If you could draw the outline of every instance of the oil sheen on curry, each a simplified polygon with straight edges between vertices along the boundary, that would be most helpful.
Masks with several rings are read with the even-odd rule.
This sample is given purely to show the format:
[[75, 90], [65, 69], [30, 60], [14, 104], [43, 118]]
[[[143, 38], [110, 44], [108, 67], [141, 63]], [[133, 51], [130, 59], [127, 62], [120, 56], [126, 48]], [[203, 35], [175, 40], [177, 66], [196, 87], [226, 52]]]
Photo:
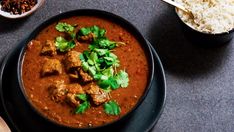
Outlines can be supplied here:
[[78, 128], [97, 127], [115, 121], [130, 111], [136, 104], [143, 94], [147, 85], [149, 72], [149, 67], [145, 53], [137, 39], [129, 32], [121, 26], [109, 20], [103, 18], [87, 16], [78, 16], [64, 19], [50, 25], [41, 31], [27, 46], [24, 57], [22, 71], [22, 76], [24, 88], [30, 101], [37, 110], [44, 116], [55, 122], [65, 126]]

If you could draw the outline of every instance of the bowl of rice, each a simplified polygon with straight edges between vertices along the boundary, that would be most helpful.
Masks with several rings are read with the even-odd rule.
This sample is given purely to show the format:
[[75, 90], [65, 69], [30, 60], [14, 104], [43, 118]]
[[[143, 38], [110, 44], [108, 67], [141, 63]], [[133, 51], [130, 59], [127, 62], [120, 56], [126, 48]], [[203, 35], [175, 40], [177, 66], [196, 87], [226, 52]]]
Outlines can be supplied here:
[[234, 30], [234, 0], [175, 0], [175, 1], [183, 6], [188, 10], [189, 10], [189, 13], [183, 11], [177, 8], [176, 7], [176, 12], [178, 16], [182, 22], [183, 27], [185, 27], [187, 33], [186, 33], [192, 40], [198, 44], [207, 45], [212, 45], [223, 44], [227, 43], [233, 38]]

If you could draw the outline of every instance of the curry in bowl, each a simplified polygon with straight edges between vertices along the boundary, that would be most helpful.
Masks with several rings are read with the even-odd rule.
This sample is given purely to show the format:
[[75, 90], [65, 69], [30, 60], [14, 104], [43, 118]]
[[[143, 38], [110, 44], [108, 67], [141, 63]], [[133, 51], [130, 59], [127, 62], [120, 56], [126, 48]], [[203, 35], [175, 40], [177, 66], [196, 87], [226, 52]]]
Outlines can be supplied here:
[[21, 79], [24, 93], [31, 105], [42, 115], [52, 121], [61, 125], [74, 128], [89, 128], [101, 126], [115, 121], [121, 118], [132, 110], [146, 92], [150, 82], [153, 73], [151, 61], [148, 59], [150, 53], [146, 53], [142, 45], [135, 36], [122, 26], [111, 20], [94, 16], [74, 16], [69, 18], [65, 18], [46, 27], [28, 44], [24, 51], [23, 58], [21, 64]]

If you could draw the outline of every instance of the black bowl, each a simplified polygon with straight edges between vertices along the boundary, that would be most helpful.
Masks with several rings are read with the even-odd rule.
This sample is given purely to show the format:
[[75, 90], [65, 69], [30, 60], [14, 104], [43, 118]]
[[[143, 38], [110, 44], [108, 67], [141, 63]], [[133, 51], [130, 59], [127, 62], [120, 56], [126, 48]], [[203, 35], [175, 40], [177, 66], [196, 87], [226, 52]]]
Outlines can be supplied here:
[[177, 13], [177, 9], [175, 9], [176, 14], [180, 21], [180, 24], [182, 28], [185, 33], [185, 37], [186, 35], [190, 41], [191, 40], [195, 45], [197, 45], [205, 47], [214, 47], [226, 44], [231, 41], [234, 35], [234, 28], [228, 32], [226, 32], [215, 34], [207, 33], [199, 31], [186, 24]]
[[[52, 123], [57, 126], [69, 129], [80, 130], [89, 130], [101, 128], [117, 124], [128, 119], [134, 112], [143, 101], [148, 93], [149, 90], [151, 86], [153, 80], [154, 70], [154, 61], [152, 52], [149, 45], [146, 40], [143, 36], [137, 29], [135, 26], [134, 26], [129, 22], [121, 17], [111, 13], [104, 11], [100, 10], [88, 9], [81, 9], [79, 10], [75, 10], [63, 13], [53, 17], [49, 19], [44, 22], [33, 31], [26, 39], [25, 43], [20, 52], [17, 65], [17, 77], [20, 88], [21, 91], [24, 97], [31, 108], [36, 113], [48, 122]], [[144, 50], [147, 57], [150, 71], [149, 72], [148, 80], [147, 85], [144, 92], [142, 96], [132, 110], [130, 111], [119, 119], [109, 123], [102, 125], [103, 126], [84, 128], [76, 128], [63, 125], [56, 122], [48, 118], [36, 109], [29, 99], [27, 94], [26, 93], [23, 84], [22, 77], [22, 66], [26, 48], [28, 43], [36, 37], [40, 31], [49, 25], [62, 19], [71, 17], [73, 16], [96, 16], [111, 20], [112, 21], [120, 25], [126, 29], [130, 32], [137, 38], [141, 45]]]

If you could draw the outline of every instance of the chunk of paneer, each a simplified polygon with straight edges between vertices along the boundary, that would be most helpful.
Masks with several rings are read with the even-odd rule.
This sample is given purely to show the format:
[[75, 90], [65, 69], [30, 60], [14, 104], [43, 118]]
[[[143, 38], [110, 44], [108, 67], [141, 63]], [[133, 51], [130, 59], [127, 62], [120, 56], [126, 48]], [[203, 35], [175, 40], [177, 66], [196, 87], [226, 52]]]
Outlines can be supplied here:
[[99, 105], [104, 103], [110, 100], [110, 98], [111, 98], [109, 93], [105, 92], [104, 90], [100, 88], [96, 85], [91, 85], [89, 89], [85, 91], [87, 92], [86, 93], [90, 95], [94, 104]]
[[89, 33], [88, 35], [82, 36], [78, 39], [82, 41], [92, 42], [95, 37], [95, 34], [93, 33]]
[[93, 79], [89, 74], [85, 72], [81, 69], [79, 71], [81, 77], [84, 83], [85, 81], [85, 83], [93, 81]]
[[77, 107], [80, 103], [80, 101], [76, 96], [79, 94], [83, 94], [85, 93], [82, 88], [79, 84], [69, 84], [68, 86], [67, 84], [68, 94], [66, 96], [67, 103], [71, 106], [73, 107]]
[[81, 53], [76, 51], [70, 51], [66, 54], [64, 62], [65, 64], [65, 68], [66, 66], [67, 71], [71, 71], [75, 69], [76, 71], [77, 69], [77, 68], [81, 67], [82, 61], [81, 63], [80, 56]]
[[66, 95], [68, 91], [68, 88], [67, 90], [65, 83], [64, 85], [64, 81], [56, 81], [55, 83], [49, 86], [48, 91], [49, 89], [49, 94], [51, 98], [54, 102], [60, 103], [64, 101], [66, 97]]
[[48, 40], [47, 40], [43, 46], [41, 52], [42, 55], [46, 55], [53, 56], [57, 54], [55, 45], [54, 41]]
[[50, 59], [46, 58], [45, 61], [45, 62], [42, 68], [41, 73], [42, 76], [52, 75], [61, 74], [62, 72], [62, 65], [60, 61], [56, 59]]

